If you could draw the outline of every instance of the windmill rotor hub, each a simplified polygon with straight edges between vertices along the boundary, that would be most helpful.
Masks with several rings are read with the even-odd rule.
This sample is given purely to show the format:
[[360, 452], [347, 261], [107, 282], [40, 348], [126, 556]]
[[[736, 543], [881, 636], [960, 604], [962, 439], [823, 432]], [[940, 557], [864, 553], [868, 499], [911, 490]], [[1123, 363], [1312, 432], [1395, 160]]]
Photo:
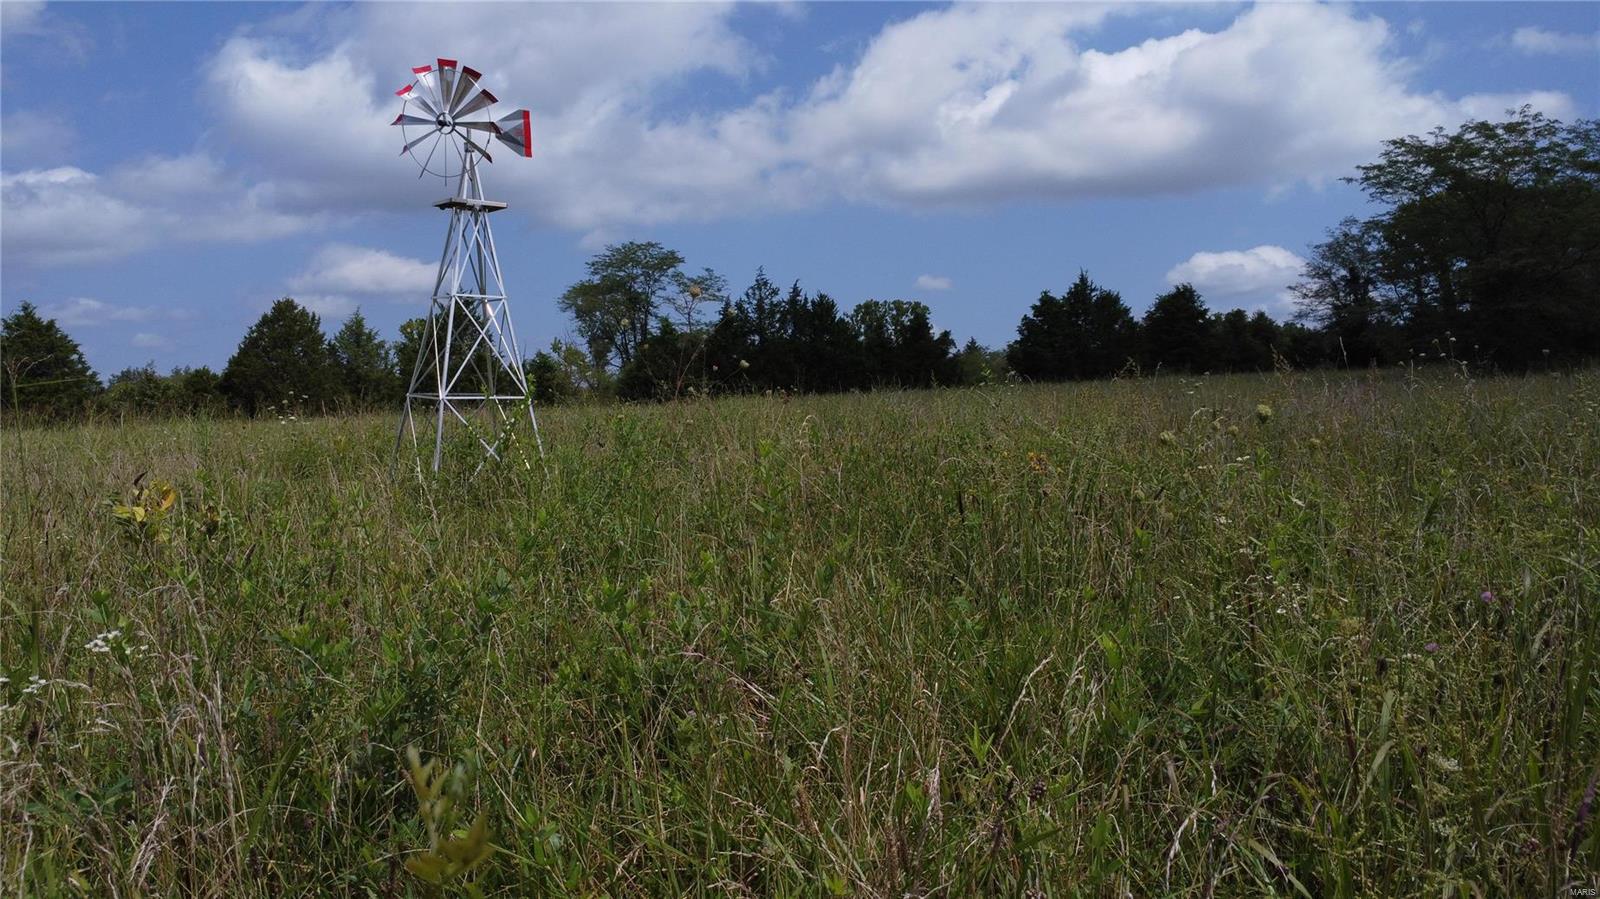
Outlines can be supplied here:
[[493, 163], [488, 147], [493, 139], [523, 157], [531, 156], [531, 116], [526, 108], [495, 118], [490, 111], [500, 100], [491, 92], [480, 85], [482, 74], [453, 60], [440, 58], [435, 65], [413, 67], [413, 81], [395, 92], [403, 101], [401, 112], [391, 124], [402, 128], [402, 155], [411, 155], [425, 174], [431, 174], [449, 181], [462, 178], [474, 158]]

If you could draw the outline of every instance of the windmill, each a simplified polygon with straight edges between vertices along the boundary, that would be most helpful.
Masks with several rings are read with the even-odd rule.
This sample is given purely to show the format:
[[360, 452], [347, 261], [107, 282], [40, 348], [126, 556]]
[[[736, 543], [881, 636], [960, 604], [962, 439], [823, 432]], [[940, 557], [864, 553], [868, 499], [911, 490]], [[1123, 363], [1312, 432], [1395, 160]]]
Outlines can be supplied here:
[[543, 453], [529, 385], [523, 368], [488, 216], [507, 207], [505, 202], [485, 199], [479, 166], [494, 161], [486, 147], [492, 138], [519, 156], [531, 157], [530, 112], [522, 108], [495, 120], [489, 111], [498, 98], [479, 85], [481, 73], [442, 57], [436, 63], [413, 68], [413, 81], [396, 92], [404, 104], [392, 125], [402, 128], [403, 150], [420, 165], [419, 178], [431, 174], [454, 186], [454, 195], [433, 205], [451, 215], [417, 358], [410, 379], [396, 441], [396, 454], [408, 433], [420, 458], [425, 433], [432, 432], [431, 469], [440, 471], [448, 427], [465, 426], [488, 457], [498, 460], [510, 449], [524, 411], [539, 452]]

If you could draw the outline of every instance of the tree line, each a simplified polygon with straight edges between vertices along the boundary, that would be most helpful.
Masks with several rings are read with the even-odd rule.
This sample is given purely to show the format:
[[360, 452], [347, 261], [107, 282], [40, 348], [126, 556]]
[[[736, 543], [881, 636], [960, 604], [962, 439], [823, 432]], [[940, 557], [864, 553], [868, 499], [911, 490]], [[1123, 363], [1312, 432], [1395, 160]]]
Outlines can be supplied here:
[[[1600, 357], [1600, 122], [1585, 119], [1568, 126], [1524, 107], [1502, 123], [1479, 121], [1386, 142], [1379, 159], [1350, 178], [1381, 210], [1367, 219], [1345, 219], [1313, 247], [1294, 292], [1300, 312], [1288, 323], [1244, 310], [1212, 311], [1192, 284], [1177, 284], [1136, 318], [1119, 293], [1095, 283], [1084, 270], [1062, 293], [1042, 292], [1018, 324], [1015, 340], [998, 350], [955, 341], [920, 301], [866, 299], [847, 310], [825, 292], [809, 292], [796, 280], [784, 291], [759, 267], [749, 287], [733, 296], [724, 277], [711, 269], [688, 273], [682, 255], [656, 242], [611, 245], [587, 262], [587, 277], [568, 287], [557, 303], [572, 319], [576, 342], [558, 340], [523, 363], [537, 403], [549, 404], [584, 398], [651, 400], [740, 392], [836, 392], [879, 388], [977, 385], [1007, 380], [1051, 381], [1166, 372], [1248, 372], [1281, 367], [1366, 366], [1445, 358], [1493, 370], [1576, 364]], [[246, 333], [222, 372], [184, 367], [163, 375], [148, 366], [125, 369], [102, 384], [71, 337], [28, 302], [0, 322], [0, 405], [49, 417], [98, 410], [141, 414], [215, 412], [286, 415], [398, 404], [425, 332], [422, 318], [406, 321], [393, 341], [381, 338], [358, 310], [329, 338], [318, 316], [287, 297], [274, 304]]]

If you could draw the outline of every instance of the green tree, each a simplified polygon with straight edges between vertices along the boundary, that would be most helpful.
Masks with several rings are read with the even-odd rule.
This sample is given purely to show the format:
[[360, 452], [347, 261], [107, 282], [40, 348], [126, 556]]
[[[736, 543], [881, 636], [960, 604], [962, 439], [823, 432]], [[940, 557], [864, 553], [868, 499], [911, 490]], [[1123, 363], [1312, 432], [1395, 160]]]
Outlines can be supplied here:
[[719, 305], [728, 301], [727, 279], [708, 266], [698, 275], [690, 276], [679, 271], [672, 275], [673, 292], [667, 296], [666, 302], [678, 317], [684, 331], [696, 331], [695, 316], [701, 307], [707, 305]]
[[559, 308], [573, 317], [577, 330], [597, 365], [623, 367], [630, 361], [650, 334], [659, 307], [669, 287], [679, 283], [683, 256], [655, 242], [629, 242], [609, 246], [587, 263], [588, 278], [569, 287], [558, 301]]
[[1381, 281], [1397, 302], [1412, 348], [1442, 347], [1454, 336], [1458, 352], [1500, 365], [1521, 366], [1550, 355], [1566, 360], [1595, 355], [1600, 344], [1600, 119], [1567, 125], [1524, 107], [1501, 122], [1471, 121], [1450, 134], [1438, 128], [1425, 137], [1411, 136], [1388, 141], [1378, 162], [1362, 166], [1354, 179], [1373, 200], [1390, 208], [1365, 223], [1378, 233]]
[[542, 349], [524, 363], [524, 372], [533, 393], [535, 403], [539, 405], [558, 405], [573, 401], [578, 396], [578, 388], [569, 371], [555, 355]]
[[144, 416], [168, 415], [184, 410], [176, 379], [158, 374], [152, 362], [140, 367], [130, 367], [111, 377], [101, 398], [101, 404], [111, 412]]
[[957, 355], [958, 383], [963, 386], [980, 386], [1003, 381], [1009, 372], [1004, 352], [987, 348], [979, 344], [975, 338], [970, 338]]
[[953, 384], [958, 378], [954, 341], [948, 330], [935, 334], [931, 322], [929, 308], [921, 302], [900, 300], [887, 301], [866, 300], [852, 310], [851, 319], [860, 334], [865, 360], [866, 386], [926, 387]]
[[1081, 271], [1075, 283], [1059, 298], [1044, 291], [1018, 326], [1018, 338], [1007, 348], [1006, 358], [1012, 370], [1022, 377], [1037, 380], [1081, 379], [1108, 376], [1121, 370], [1135, 357], [1139, 328], [1119, 294], [1094, 284], [1085, 272]]
[[222, 391], [234, 405], [249, 414], [258, 414], [270, 407], [281, 409], [321, 409], [338, 398], [340, 385], [339, 370], [332, 351], [321, 329], [319, 317], [290, 298], [278, 300], [248, 331], [226, 366], [221, 379]]
[[358, 308], [346, 321], [330, 343], [335, 363], [339, 369], [343, 392], [351, 402], [364, 407], [393, 401], [401, 391], [394, 353], [389, 346], [368, 324]]
[[657, 332], [649, 335], [631, 360], [621, 368], [617, 381], [617, 393], [620, 398], [630, 400], [669, 400], [685, 396], [691, 388], [698, 391], [705, 390], [704, 367], [705, 332], [701, 331], [680, 331], [670, 320], [662, 319]]
[[[805, 297], [786, 315], [788, 332], [794, 348], [791, 353], [795, 370], [794, 383], [801, 390], [815, 392], [836, 392], [867, 387], [862, 341], [851, 321], [828, 294], [819, 292], [813, 296]], [[937, 360], [931, 360], [931, 370], [942, 375], [943, 371]]]
[[174, 384], [178, 400], [182, 408], [190, 413], [216, 411], [226, 404], [220, 388], [220, 376], [208, 367], [201, 366], [196, 368], [180, 367], [173, 369], [170, 377]]
[[399, 380], [399, 392], [403, 393], [409, 386], [414, 373], [417, 359], [421, 349], [421, 341], [426, 331], [427, 321], [423, 318], [411, 318], [401, 323], [398, 329], [399, 339], [393, 343], [392, 350], [396, 363]]
[[1242, 309], [1235, 309], [1226, 313], [1212, 315], [1210, 323], [1211, 327], [1212, 365], [1217, 370], [1235, 372], [1250, 372], [1270, 370], [1274, 362], [1274, 352], [1278, 337], [1276, 324], [1263, 311], [1251, 314]]
[[1187, 282], [1166, 293], [1158, 296], [1143, 318], [1142, 332], [1146, 364], [1166, 371], [1203, 372], [1215, 367], [1208, 311], [1199, 293]]
[[59, 417], [83, 413], [100, 390], [99, 378], [89, 366], [78, 344], [52, 319], [43, 319], [33, 304], [24, 301], [12, 315], [0, 320], [0, 403], [4, 408], [41, 416]]
[[1384, 298], [1382, 238], [1379, 227], [1347, 217], [1320, 243], [1312, 246], [1299, 282], [1291, 287], [1299, 308], [1297, 318], [1319, 326], [1340, 348], [1340, 358], [1346, 364], [1360, 367], [1391, 361], [1400, 355], [1397, 304]]

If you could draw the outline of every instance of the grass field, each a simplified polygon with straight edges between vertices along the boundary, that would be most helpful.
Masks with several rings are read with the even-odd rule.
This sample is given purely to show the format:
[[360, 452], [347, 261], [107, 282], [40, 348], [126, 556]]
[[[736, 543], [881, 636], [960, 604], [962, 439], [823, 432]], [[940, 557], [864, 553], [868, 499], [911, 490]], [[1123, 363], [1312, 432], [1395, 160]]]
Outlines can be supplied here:
[[0, 654], [0, 886], [8, 893], [178, 896], [427, 895], [403, 864], [431, 845], [405, 772], [405, 747], [460, 770], [446, 780], [464, 829], [481, 812], [496, 851], [472, 872], [472, 887], [494, 895], [1553, 896], [1600, 883], [1594, 796], [1600, 740], [1600, 373], [1473, 380], [1457, 373], [1260, 376], [551, 410], [542, 416], [549, 471], [496, 468], [466, 482], [390, 477], [391, 418], [182, 422], [6, 432], [3, 449], [4, 602]]

